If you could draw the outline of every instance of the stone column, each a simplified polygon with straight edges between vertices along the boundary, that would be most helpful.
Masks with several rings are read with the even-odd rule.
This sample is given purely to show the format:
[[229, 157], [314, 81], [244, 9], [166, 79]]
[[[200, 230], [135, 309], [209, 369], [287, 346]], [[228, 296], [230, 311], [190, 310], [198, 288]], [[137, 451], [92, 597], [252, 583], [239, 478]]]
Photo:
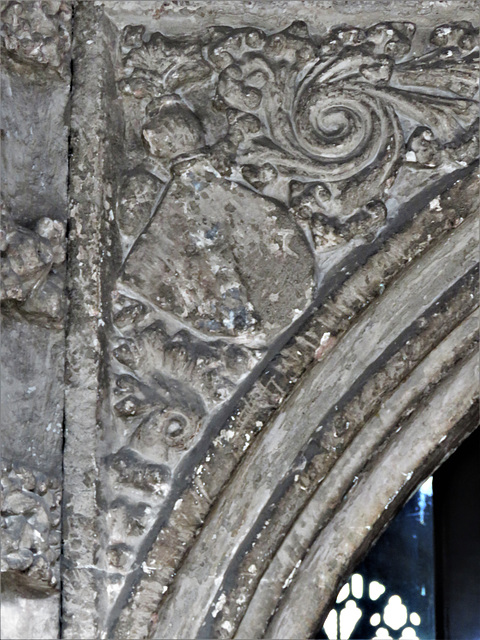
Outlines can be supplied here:
[[1, 370], [2, 473], [1, 540], [2, 601], [1, 612], [2, 638], [58, 638], [60, 630], [60, 602], [61, 502], [64, 405], [65, 329], [65, 234], [67, 221], [68, 133], [70, 82], [71, 2], [53, 0], [36, 1], [8, 1], [1, 4], [2, 177], [0, 246], [2, 254], [1, 290], [2, 313]]

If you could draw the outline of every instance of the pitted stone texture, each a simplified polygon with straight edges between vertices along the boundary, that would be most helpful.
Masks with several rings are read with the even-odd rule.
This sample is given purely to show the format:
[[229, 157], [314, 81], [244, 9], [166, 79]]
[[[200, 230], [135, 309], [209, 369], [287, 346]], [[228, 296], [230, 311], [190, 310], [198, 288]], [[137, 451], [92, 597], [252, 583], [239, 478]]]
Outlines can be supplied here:
[[61, 326], [65, 310], [64, 281], [64, 267], [61, 266], [65, 259], [65, 226], [62, 222], [46, 217], [40, 218], [36, 223], [34, 232], [14, 223], [10, 217], [3, 213], [0, 223], [0, 238], [2, 255], [0, 297], [3, 308], [16, 315], [26, 315], [31, 321], [49, 326]]
[[1, 34], [2, 44], [13, 59], [21, 63], [27, 63], [39, 65], [48, 71], [56, 71], [66, 77], [69, 72], [69, 67], [71, 36], [71, 3], [64, 0], [30, 0], [22, 1], [12, 0], [3, 3], [1, 16], [2, 22]]
[[48, 478], [40, 472], [5, 463], [2, 465], [1, 502], [2, 553], [1, 560], [2, 583], [22, 595], [43, 597], [59, 588], [59, 562], [61, 541], [60, 524], [60, 504], [61, 492], [58, 480]]
[[245, 336], [245, 343], [260, 334], [267, 342], [295, 319], [313, 299], [313, 262], [305, 239], [283, 207], [221, 177], [206, 157], [200, 157], [175, 166], [174, 178], [146, 232], [139, 239], [126, 260], [122, 281], [134, 292], [155, 305], [191, 322], [196, 329], [208, 334]]
[[[418, 340], [404, 349], [395, 332], [413, 332], [424, 305], [412, 297], [410, 317], [389, 317], [392, 327], [380, 345], [364, 323], [358, 329], [372, 348], [366, 357], [354, 352], [344, 334], [361, 322], [362, 309], [373, 302], [371, 317], [377, 319], [375, 301], [414, 260], [436, 273], [426, 254], [448, 240], [455, 248], [465, 232], [455, 232], [464, 215], [445, 208], [449, 192], [464, 185], [465, 218], [472, 212], [469, 178], [478, 153], [475, 52], [474, 4], [449, 2], [387, 2], [314, 2], [309, 0], [128, 2], [79, 2], [75, 14], [69, 270], [72, 295], [70, 322], [65, 458], [68, 509], [64, 581], [64, 636], [151, 637], [155, 635], [232, 637], [255, 591], [256, 579], [242, 560], [263, 553], [266, 565], [274, 557], [281, 532], [294, 525], [296, 511], [321, 472], [309, 459], [315, 446], [335, 448], [344, 412], [324, 425], [325, 437], [303, 452], [305, 407], [291, 417], [287, 437], [276, 438], [275, 417], [289, 397], [304, 397], [304, 373], [346, 351], [353, 358], [347, 379], [332, 365], [331, 393], [367, 405], [354, 427], [361, 430], [373, 397], [379, 403], [415, 367], [417, 350], [435, 348], [437, 323], [427, 321]], [[272, 475], [247, 478], [250, 494], [237, 497], [252, 508], [244, 523], [226, 516], [222, 559], [206, 532], [222, 496], [230, 495], [249, 458], [264, 449]], [[470, 310], [470, 273], [467, 285], [449, 298], [444, 290], [455, 285], [445, 277], [434, 292], [430, 281], [422, 282], [426, 295], [447, 295], [445, 333], [457, 322], [457, 306]], [[293, 463], [286, 479], [273, 474], [282, 446]], [[253, 548], [256, 526], [265, 515], [264, 540]], [[361, 395], [354, 373], [371, 381]], [[85, 602], [84, 593], [94, 591], [99, 598]], [[236, 514], [235, 495], [228, 512]], [[186, 615], [175, 615], [181, 602]], [[218, 572], [207, 569], [218, 561]]]
[[59, 529], [62, 469], [65, 334], [64, 327], [67, 299], [65, 291], [65, 243], [67, 212], [68, 136], [68, 105], [70, 84], [71, 2], [62, 0], [7, 1], [1, 2], [2, 94], [1, 132], [2, 136], [2, 209], [0, 225], [2, 338], [1, 349], [2, 499], [2, 638], [55, 638], [59, 635], [60, 533]]

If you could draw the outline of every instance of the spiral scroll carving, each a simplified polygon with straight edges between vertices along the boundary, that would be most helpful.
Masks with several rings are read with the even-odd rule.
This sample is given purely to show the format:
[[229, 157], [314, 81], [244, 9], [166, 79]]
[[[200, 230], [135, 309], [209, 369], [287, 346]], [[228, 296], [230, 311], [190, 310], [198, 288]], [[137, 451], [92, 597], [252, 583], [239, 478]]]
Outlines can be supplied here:
[[[353, 176], [386, 156], [388, 144], [399, 130], [397, 118], [392, 109], [378, 98], [365, 91], [361, 94], [356, 87], [333, 87], [326, 91], [322, 86], [322, 81], [315, 79], [300, 95], [297, 99], [293, 122], [299, 149], [308, 157], [320, 164], [319, 171], [323, 179], [337, 180]], [[392, 155], [389, 160], [389, 165], [394, 164]]]
[[[189, 45], [188, 57], [176, 56], [174, 66], [163, 72], [164, 60], [171, 60], [172, 41], [155, 33], [143, 46], [129, 44], [130, 51], [125, 58], [125, 78], [120, 82], [124, 92], [142, 99], [149, 93], [155, 100], [171, 88], [171, 77], [184, 78], [185, 91], [211, 92], [206, 83], [206, 64], [209, 64], [215, 94], [207, 97], [216, 113], [226, 115], [227, 134], [213, 141], [210, 154], [218, 171], [236, 181], [235, 165], [240, 167], [244, 184], [291, 207], [298, 194], [298, 182], [309, 190], [313, 184], [321, 183], [325, 196], [318, 201], [312, 213], [344, 221], [357, 212], [366, 211], [379, 201], [386, 201], [397, 173], [412, 146], [410, 141], [412, 121], [428, 133], [430, 148], [414, 156], [416, 161], [435, 155], [433, 147], [439, 144], [452, 145], [474, 127], [477, 116], [475, 97], [477, 85], [474, 57], [479, 31], [465, 22], [437, 27], [430, 35], [430, 43], [420, 56], [412, 54], [417, 28], [410, 22], [383, 22], [364, 29], [346, 26], [334, 28], [322, 37], [313, 36], [304, 22], [296, 22], [281, 32], [268, 34], [258, 29], [211, 28], [195, 45]], [[334, 245], [359, 232], [358, 225], [342, 236], [331, 225], [327, 233], [336, 237]], [[384, 218], [370, 216], [369, 228], [376, 229]], [[436, 84], [433, 92], [423, 92], [431, 77]], [[196, 106], [192, 92], [183, 108]], [[315, 248], [323, 250], [332, 243], [321, 240]], [[148, 71], [149, 59], [155, 67], [154, 73]], [[198, 68], [197, 75], [193, 71], [194, 60]], [[297, 218], [298, 210], [294, 206], [292, 213]], [[180, 93], [176, 99], [185, 102]], [[317, 235], [313, 225], [310, 233]]]

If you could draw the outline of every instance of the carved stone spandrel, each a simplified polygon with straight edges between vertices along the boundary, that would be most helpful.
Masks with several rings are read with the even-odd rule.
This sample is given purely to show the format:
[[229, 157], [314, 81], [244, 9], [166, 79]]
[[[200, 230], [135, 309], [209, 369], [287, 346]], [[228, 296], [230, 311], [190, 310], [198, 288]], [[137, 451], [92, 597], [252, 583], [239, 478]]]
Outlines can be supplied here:
[[[283, 0], [270, 3], [252, 2], [94, 3], [79, 3], [77, 11], [73, 119], [71, 277], [74, 300], [70, 331], [66, 458], [69, 485], [64, 604], [64, 637], [86, 634], [110, 637], [234, 637], [261, 578], [243, 562], [264, 550], [265, 569], [321, 472], [313, 451], [324, 444], [332, 464], [344, 450], [334, 442], [366, 424], [371, 408], [400, 383], [444, 336], [432, 309], [402, 290], [410, 314], [393, 314], [384, 333], [379, 329], [385, 308], [377, 299], [415, 265], [433, 277], [421, 289], [442, 302], [443, 330], [447, 333], [473, 309], [471, 262], [460, 265], [456, 250], [470, 248], [469, 225], [457, 230], [473, 213], [472, 178], [478, 146], [473, 4], [464, 8], [461, 22], [441, 3], [402, 3], [392, 16], [392, 2], [366, 3], [359, 14], [346, 1], [331, 5]], [[343, 413], [335, 418], [335, 402], [323, 437], [303, 450], [306, 407], [291, 410], [288, 436], [280, 442], [275, 437], [290, 397], [308, 397], [308, 370], [333, 367], [328, 388]], [[248, 480], [244, 523], [229, 515], [211, 538], [207, 523], [218, 516], [222, 497], [235, 494], [235, 481], [255, 457], [259, 472]], [[434, 249], [454, 262], [443, 280], [432, 257]], [[345, 336], [357, 330], [369, 348], [366, 357]], [[354, 360], [351, 369], [336, 373], [342, 348]], [[292, 465], [273, 473], [282, 444]], [[269, 622], [254, 616], [250, 621], [261, 637]], [[83, 605], [82, 592], [98, 591], [99, 600]], [[461, 188], [457, 213], [447, 199]], [[364, 406], [358, 422], [342, 418]], [[227, 514], [235, 514], [237, 502], [233, 495]], [[257, 524], [265, 534], [256, 548]], [[379, 338], [368, 333], [370, 316]], [[79, 451], [81, 436], [90, 444]], [[417, 411], [417, 396], [407, 410]]]

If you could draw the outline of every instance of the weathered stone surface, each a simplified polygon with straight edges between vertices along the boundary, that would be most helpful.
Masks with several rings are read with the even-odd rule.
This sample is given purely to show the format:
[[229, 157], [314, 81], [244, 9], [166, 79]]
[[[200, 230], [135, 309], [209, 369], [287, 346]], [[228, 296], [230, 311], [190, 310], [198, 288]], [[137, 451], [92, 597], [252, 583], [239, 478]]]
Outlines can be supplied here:
[[47, 594], [58, 587], [59, 579], [59, 564], [61, 537], [60, 526], [60, 488], [58, 480], [46, 478], [42, 473], [33, 473], [29, 468], [14, 466], [10, 469], [8, 464], [2, 470], [2, 502], [1, 506], [2, 544], [2, 584], [10, 584], [13, 590], [27, 594]]
[[47, 1], [1, 2], [2, 86], [2, 205], [0, 229], [2, 327], [1, 354], [2, 492], [2, 634], [6, 638], [58, 638], [60, 626], [60, 507], [62, 476], [66, 296], [65, 291], [65, 239], [67, 217], [68, 127], [68, 105], [70, 85], [71, 2]]
[[[346, 4], [282, 2], [209, 5], [199, 2], [168, 5], [97, 3], [96, 21], [104, 27], [94, 56], [84, 46], [94, 13], [81, 4], [77, 11], [79, 87], [97, 92], [109, 106], [88, 112], [74, 105], [74, 129], [79, 131], [74, 157], [75, 250], [83, 254], [91, 239], [82, 231], [92, 210], [84, 200], [86, 160], [96, 146], [102, 163], [91, 177], [99, 230], [90, 280], [98, 283], [73, 314], [80, 319], [89, 308], [98, 345], [88, 367], [92, 377], [99, 358], [99, 402], [89, 430], [101, 434], [91, 474], [101, 478], [101, 503], [107, 517], [95, 517], [98, 499], [89, 480], [79, 501], [72, 492], [70, 521], [81, 536], [86, 503], [99, 542], [95, 554], [98, 580], [105, 590], [100, 604], [87, 611], [73, 588], [82, 573], [95, 578], [78, 553], [69, 553], [77, 568], [65, 593], [65, 636], [75, 637], [83, 626], [118, 637], [231, 637], [245, 625], [251, 638], [266, 634], [269, 620], [249, 611], [250, 599], [269, 617], [284, 591], [267, 592], [272, 604], [264, 608], [262, 575], [273, 562], [285, 533], [357, 434], [363, 434], [375, 409], [476, 306], [473, 226], [462, 221], [475, 213], [474, 161], [477, 156], [475, 30], [467, 21], [454, 23], [445, 7], [423, 5], [414, 25], [405, 5], [393, 17], [391, 4], [367, 8], [352, 25]], [[321, 371], [311, 399], [312, 427], [307, 426], [308, 368]], [[427, 439], [423, 471], [438, 458], [433, 442]], [[116, 131], [125, 131], [122, 145], [103, 128], [108, 119]], [[321, 398], [331, 389], [323, 420], [313, 397]], [[411, 395], [406, 415], [420, 408], [420, 393]], [[67, 461], [80, 470], [74, 449], [67, 439]], [[464, 359], [470, 354], [472, 336], [457, 346]], [[78, 412], [74, 406], [69, 418], [74, 444]], [[387, 290], [362, 322], [360, 311]], [[292, 407], [292, 420], [284, 423], [281, 402]], [[414, 473], [400, 493], [404, 497], [419, 479]]]
[[[478, 37], [474, 1], [271, 0], [74, 1], [31, 2], [4, 2], [2, 35], [5, 54], [5, 170], [1, 246], [7, 440], [2, 509], [8, 638], [27, 633], [19, 618], [27, 597], [34, 598], [38, 630], [52, 618], [44, 637], [125, 638], [309, 637], [325, 614], [337, 587], [412, 491], [476, 426], [475, 362], [477, 289]], [[60, 572], [58, 499], [64, 490]], [[53, 612], [56, 584], [61, 583], [62, 618]]]
[[120, 283], [150, 303], [190, 322], [194, 328], [206, 334], [241, 336], [246, 344], [263, 344], [291, 323], [295, 316], [311, 302], [313, 295], [313, 261], [303, 234], [280, 205], [220, 176], [206, 155], [175, 165], [174, 176], [145, 232], [140, 236], [127, 257]]
[[48, 72], [55, 71], [65, 76], [69, 75], [70, 59], [71, 29], [71, 3], [64, 0], [29, 0], [22, 2], [13, 0], [2, 3], [2, 42], [5, 50], [14, 61], [42, 67]]
[[2, 263], [0, 298], [3, 305], [12, 315], [25, 315], [46, 326], [61, 326], [65, 311], [64, 272], [61, 266], [65, 259], [65, 223], [46, 217], [41, 218], [36, 222], [35, 232], [15, 224], [5, 212], [2, 217], [1, 237], [3, 258]]

